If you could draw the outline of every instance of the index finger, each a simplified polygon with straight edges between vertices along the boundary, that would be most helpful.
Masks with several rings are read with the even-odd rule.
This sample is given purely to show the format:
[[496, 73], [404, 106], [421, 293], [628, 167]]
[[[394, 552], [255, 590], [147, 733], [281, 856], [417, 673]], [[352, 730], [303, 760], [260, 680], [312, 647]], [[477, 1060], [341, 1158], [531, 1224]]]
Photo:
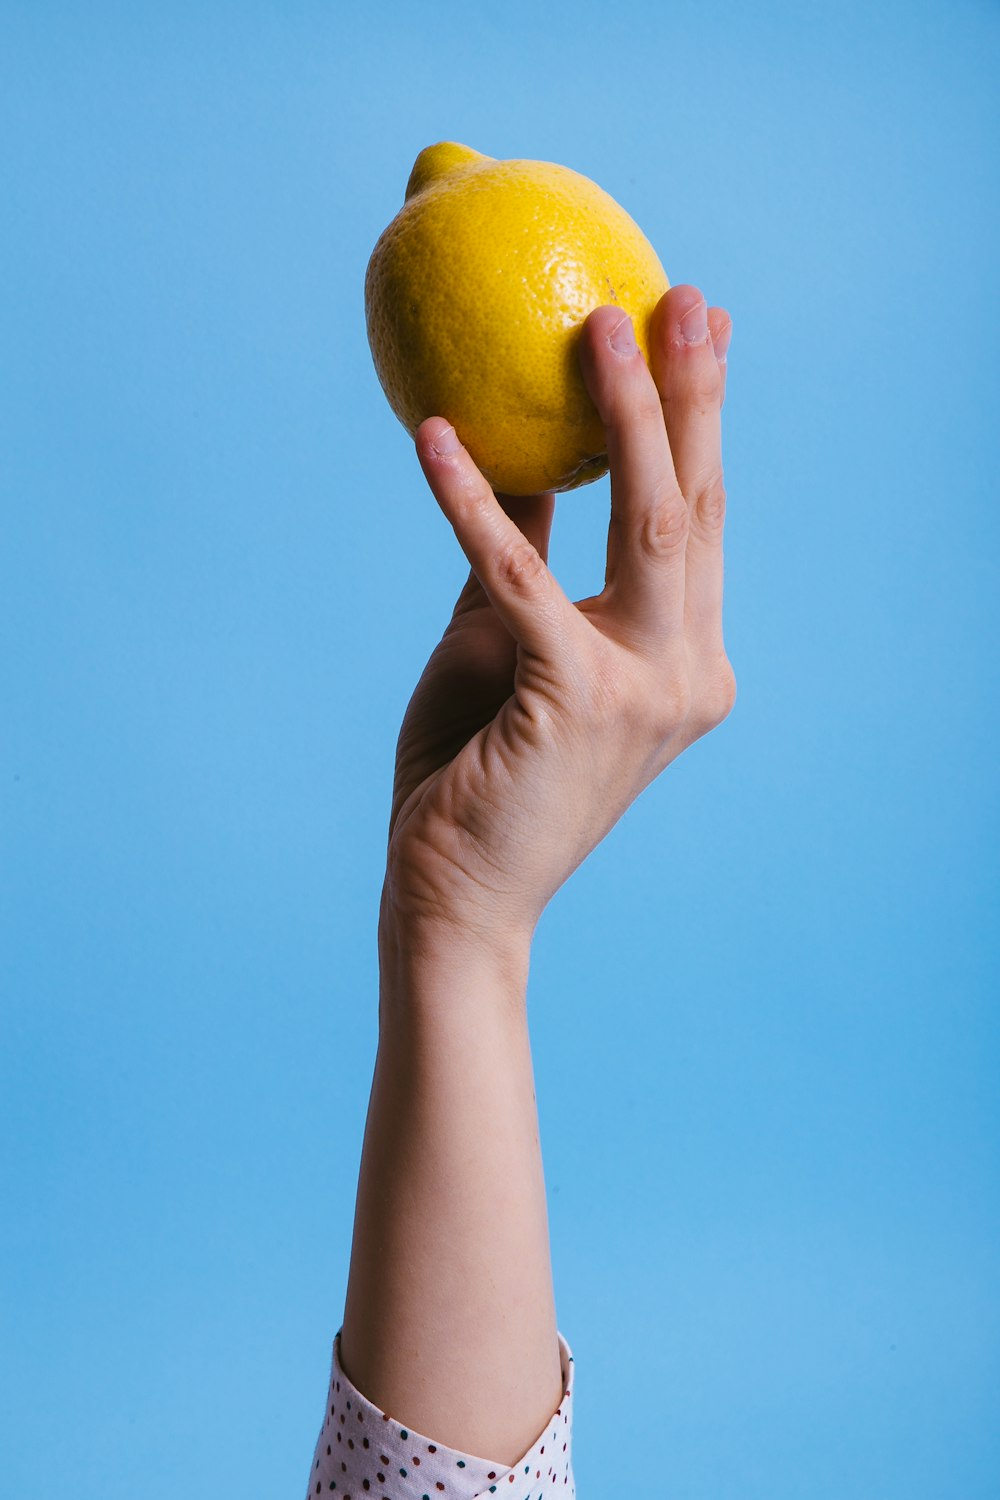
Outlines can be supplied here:
[[[557, 656], [579, 624], [580, 617], [551, 573], [539, 551], [503, 507], [450, 424], [439, 416], [426, 419], [416, 433], [417, 455], [432, 491], [453, 529], [471, 567], [495, 611], [516, 642], [542, 659]], [[545, 506], [540, 518], [545, 523]], [[532, 521], [540, 520], [537, 510]]]

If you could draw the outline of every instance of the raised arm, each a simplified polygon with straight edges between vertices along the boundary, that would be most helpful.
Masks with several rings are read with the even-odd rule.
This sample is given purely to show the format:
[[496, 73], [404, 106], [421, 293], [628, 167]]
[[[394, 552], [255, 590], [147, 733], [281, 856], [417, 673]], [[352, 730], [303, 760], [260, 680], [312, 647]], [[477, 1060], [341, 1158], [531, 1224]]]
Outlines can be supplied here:
[[400, 736], [380, 928], [380, 1038], [361, 1166], [350, 1273], [340, 1350], [343, 1370], [373, 1404], [451, 1447], [514, 1464], [550, 1420], [562, 1393], [544, 1187], [526, 1013], [529, 949], [537, 920], [547, 901], [647, 784], [686, 747], [722, 720], [733, 704], [734, 684], [722, 637], [722, 540], [724, 509], [720, 431], [730, 319], [692, 287], [677, 286], [656, 309], [650, 374], [619, 308], [603, 307], [588, 318], [579, 349], [588, 386], [605, 425], [613, 483], [606, 580], [602, 593], [573, 605], [546, 566], [552, 497], [498, 501], [443, 418], [431, 418], [418, 430], [417, 451], [427, 479], [473, 570], [410, 704]]

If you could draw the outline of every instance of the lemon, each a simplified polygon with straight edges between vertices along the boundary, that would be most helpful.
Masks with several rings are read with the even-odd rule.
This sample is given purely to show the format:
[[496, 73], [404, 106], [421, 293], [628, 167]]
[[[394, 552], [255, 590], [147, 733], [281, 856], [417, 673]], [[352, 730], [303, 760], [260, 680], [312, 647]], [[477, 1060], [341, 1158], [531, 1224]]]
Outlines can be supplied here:
[[404, 206], [379, 238], [368, 265], [365, 292], [368, 335], [376, 370], [391, 407], [410, 434], [431, 414], [447, 418], [494, 489], [512, 496], [570, 489], [600, 477], [608, 467], [604, 429], [581, 376], [576, 349], [581, 324], [597, 305], [616, 304], [631, 317], [640, 349], [648, 360], [650, 317], [669, 283], [655, 251], [630, 216], [593, 181], [565, 167], [544, 161], [495, 159], [447, 141], [426, 148], [417, 157], [407, 187]]

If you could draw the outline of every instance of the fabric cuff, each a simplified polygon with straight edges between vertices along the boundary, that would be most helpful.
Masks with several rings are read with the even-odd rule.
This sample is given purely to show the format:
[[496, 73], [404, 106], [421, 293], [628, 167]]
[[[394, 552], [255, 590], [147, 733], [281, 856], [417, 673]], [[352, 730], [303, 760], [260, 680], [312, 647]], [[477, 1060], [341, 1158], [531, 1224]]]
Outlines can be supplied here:
[[353, 1385], [340, 1366], [340, 1332], [333, 1344], [332, 1370], [324, 1424], [315, 1451], [308, 1496], [333, 1495], [343, 1500], [453, 1500], [488, 1500], [492, 1496], [505, 1496], [509, 1500], [553, 1500], [557, 1494], [569, 1500], [576, 1495], [572, 1470], [572, 1427], [573, 1355], [560, 1333], [559, 1342], [564, 1394], [559, 1406], [531, 1448], [513, 1467], [455, 1450], [405, 1426], [367, 1400]]

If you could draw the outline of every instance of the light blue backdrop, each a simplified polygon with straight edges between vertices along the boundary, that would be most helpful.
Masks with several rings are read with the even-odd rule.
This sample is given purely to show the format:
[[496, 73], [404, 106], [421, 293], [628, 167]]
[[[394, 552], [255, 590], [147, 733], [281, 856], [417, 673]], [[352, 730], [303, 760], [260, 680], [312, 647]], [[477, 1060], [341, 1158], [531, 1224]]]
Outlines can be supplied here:
[[[538, 935], [530, 997], [561, 1325], [578, 1359], [577, 1472], [582, 1500], [628, 1494], [710, 1500], [994, 1500], [1000, 1490], [996, 893], [997, 127], [1000, 9], [984, 0], [868, 4], [397, 3], [8, 4], [1, 4], [0, 746], [3, 1177], [0, 1492], [109, 1500], [301, 1496], [343, 1301], [358, 1158], [375, 1043], [375, 922], [395, 733], [412, 686], [466, 570], [372, 371], [363, 324], [363, 269], [421, 147], [439, 139], [568, 164], [601, 182], [645, 228], [673, 281], [694, 281], [734, 316], [725, 440], [730, 493], [727, 622], [740, 699], [727, 725], [668, 770], [558, 897]], [[559, 502], [552, 565], [577, 597], [599, 586], [609, 492], [601, 483]], [[625, 1423], [643, 1433], [621, 1481], [613, 1443]]]

